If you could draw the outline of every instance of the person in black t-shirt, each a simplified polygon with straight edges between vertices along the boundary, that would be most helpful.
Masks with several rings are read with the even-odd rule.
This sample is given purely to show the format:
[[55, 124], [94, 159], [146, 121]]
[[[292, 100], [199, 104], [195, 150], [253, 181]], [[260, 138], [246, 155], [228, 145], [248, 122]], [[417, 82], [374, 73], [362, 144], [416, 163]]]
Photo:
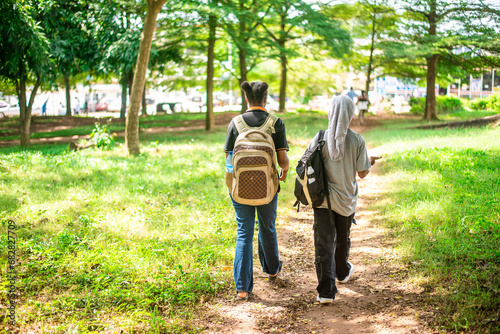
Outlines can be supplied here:
[[[235, 212], [237, 223], [237, 238], [234, 265], [234, 277], [238, 300], [248, 300], [253, 288], [253, 249], [252, 245], [255, 225], [255, 211], [257, 210], [259, 228], [258, 249], [259, 258], [264, 272], [268, 274], [270, 280], [275, 280], [281, 270], [282, 266], [279, 255], [275, 223], [277, 212], [277, 202], [278, 194], [276, 194], [272, 201], [266, 205], [254, 206], [237, 203], [231, 198]], [[268, 84], [264, 82], [249, 82], [244, 81], [241, 86], [245, 93], [246, 101], [250, 107], [243, 115], [244, 122], [251, 127], [259, 127], [263, 125], [269, 115], [265, 108], [267, 98]], [[282, 120], [278, 119], [275, 124], [275, 131], [272, 135], [276, 150], [278, 163], [281, 168], [280, 180], [285, 181], [289, 168], [289, 160], [287, 154], [289, 149], [286, 137], [285, 126]], [[233, 119], [229, 124], [224, 149], [227, 158], [229, 151], [233, 150], [236, 139], [239, 134]]]
[[370, 103], [370, 102], [367, 95], [366, 96], [365, 91], [361, 91], [361, 95], [358, 99], [357, 104], [356, 102], [357, 109], [358, 107], [359, 115], [360, 125], [364, 125], [364, 116], [365, 112], [368, 112], [368, 107]]

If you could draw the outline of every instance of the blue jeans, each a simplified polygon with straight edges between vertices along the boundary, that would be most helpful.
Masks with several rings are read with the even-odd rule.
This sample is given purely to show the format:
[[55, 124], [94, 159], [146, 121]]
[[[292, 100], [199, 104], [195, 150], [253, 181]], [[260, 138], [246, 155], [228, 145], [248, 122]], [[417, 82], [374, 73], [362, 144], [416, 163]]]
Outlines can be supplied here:
[[235, 209], [235, 214], [237, 222], [237, 238], [234, 265], [234, 278], [237, 292], [252, 292], [253, 286], [253, 240], [255, 224], [255, 212], [257, 208], [257, 214], [259, 227], [258, 242], [258, 255], [262, 266], [263, 272], [274, 276], [280, 270], [282, 263], [279, 259], [279, 255], [277, 237], [275, 226], [275, 222], [277, 213], [277, 205], [278, 195], [276, 194], [272, 201], [266, 205], [256, 206], [246, 205], [235, 202], [231, 197], [232, 202]]

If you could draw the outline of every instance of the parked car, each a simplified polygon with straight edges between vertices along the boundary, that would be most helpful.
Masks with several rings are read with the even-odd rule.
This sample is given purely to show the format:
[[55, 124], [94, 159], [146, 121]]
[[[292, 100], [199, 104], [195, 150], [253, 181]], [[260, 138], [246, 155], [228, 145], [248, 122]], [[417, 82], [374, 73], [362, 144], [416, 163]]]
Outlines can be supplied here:
[[108, 111], [108, 107], [110, 102], [109, 100], [101, 100], [96, 104], [95, 109], [95, 111]]
[[181, 112], [183, 111], [182, 104], [181, 102], [164, 102], [156, 104], [156, 114], [162, 113], [171, 114], [175, 112]]
[[4, 109], [4, 108], [8, 109], [10, 106], [9, 104], [2, 100], [0, 100], [0, 109]]

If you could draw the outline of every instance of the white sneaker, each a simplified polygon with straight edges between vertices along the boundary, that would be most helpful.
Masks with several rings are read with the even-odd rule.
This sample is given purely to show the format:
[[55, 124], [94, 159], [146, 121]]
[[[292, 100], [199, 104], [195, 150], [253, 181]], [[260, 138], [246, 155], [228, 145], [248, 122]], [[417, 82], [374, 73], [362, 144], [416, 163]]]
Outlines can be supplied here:
[[347, 283], [349, 280], [354, 271], [354, 265], [352, 263], [348, 262], [346, 262], [350, 265], [350, 269], [348, 275], [342, 280], [338, 280], [339, 283]]
[[322, 304], [333, 303], [334, 298], [325, 298], [321, 297], [318, 295], [316, 299], [316, 300]]

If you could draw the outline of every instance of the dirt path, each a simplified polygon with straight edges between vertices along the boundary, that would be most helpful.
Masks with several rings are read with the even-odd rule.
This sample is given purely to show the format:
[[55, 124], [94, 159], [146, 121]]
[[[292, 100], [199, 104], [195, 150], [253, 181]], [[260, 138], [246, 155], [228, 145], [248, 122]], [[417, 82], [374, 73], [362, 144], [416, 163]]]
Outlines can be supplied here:
[[234, 293], [220, 297], [206, 307], [205, 332], [210, 333], [386, 333], [433, 333], [425, 325], [433, 313], [425, 308], [423, 289], [417, 290], [413, 287], [404, 283], [405, 269], [399, 265], [387, 231], [378, 226], [377, 222], [383, 219], [377, 212], [369, 211], [368, 205], [379, 198], [380, 187], [385, 181], [375, 166], [367, 177], [359, 182], [360, 192], [356, 217], [357, 225], [353, 225], [351, 236], [352, 244], [350, 258], [356, 269], [350, 281], [346, 284], [338, 284], [338, 293], [332, 305], [320, 305], [315, 299], [317, 295], [314, 262], [313, 233], [312, 229], [313, 219], [312, 209], [301, 209], [301, 213], [286, 209], [278, 209], [279, 218], [277, 225], [281, 258], [285, 261], [279, 282], [271, 283], [262, 272], [257, 258], [254, 259], [254, 296], [249, 302], [238, 302], [234, 300]]

